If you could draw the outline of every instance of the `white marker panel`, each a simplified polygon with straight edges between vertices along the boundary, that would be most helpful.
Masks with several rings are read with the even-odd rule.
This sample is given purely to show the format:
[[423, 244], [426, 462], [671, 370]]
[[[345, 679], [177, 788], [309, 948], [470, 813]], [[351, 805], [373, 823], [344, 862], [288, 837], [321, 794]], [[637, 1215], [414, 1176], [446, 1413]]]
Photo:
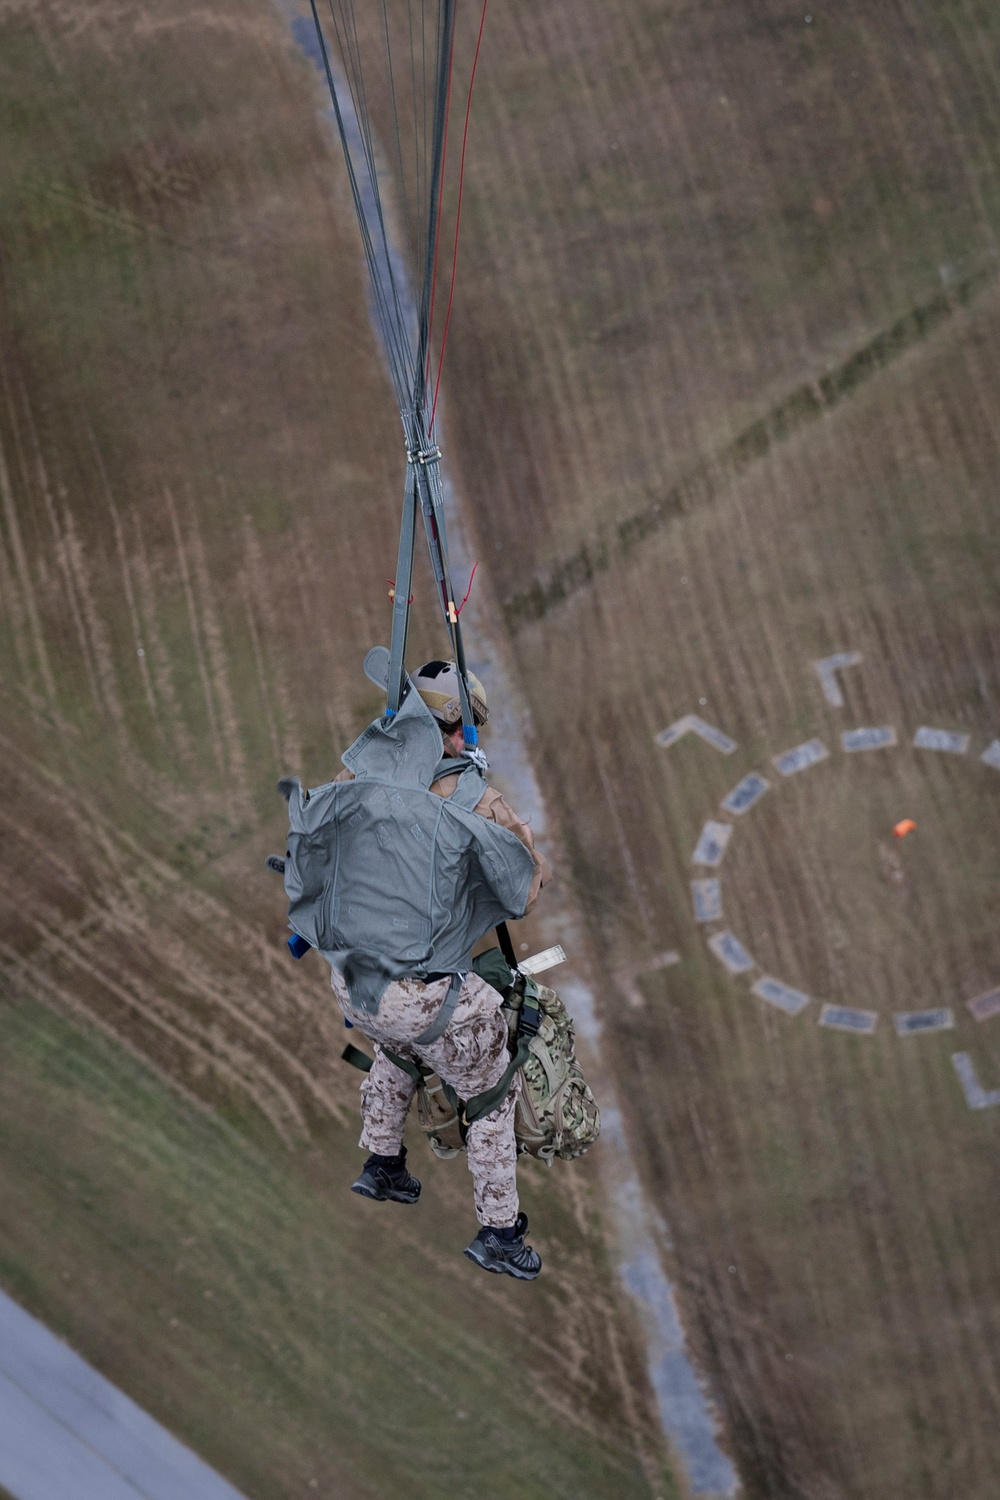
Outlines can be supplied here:
[[772, 784], [757, 772], [751, 772], [734, 787], [721, 802], [721, 808], [736, 816], [741, 815], [754, 806], [767, 791]]
[[952, 1062], [961, 1084], [969, 1108], [975, 1110], [994, 1107], [1000, 1104], [1000, 1089], [987, 1090], [980, 1083], [972, 1060], [969, 1054], [963, 1053], [952, 1054]]
[[824, 695], [828, 703], [834, 707], [844, 707], [844, 698], [841, 688], [836, 678], [836, 672], [858, 665], [862, 662], [862, 656], [860, 652], [855, 651], [836, 654], [813, 662], [813, 666], [819, 677]]
[[720, 730], [693, 714], [689, 714], [680, 719], [656, 735], [655, 742], [663, 748], [670, 748], [687, 734], [693, 733], [717, 750], [724, 754], [732, 754], [736, 749], [738, 744]]
[[814, 739], [774, 757], [773, 763], [781, 775], [787, 777], [805, 770], [825, 760], [829, 755], [829, 751], [821, 741]]
[[799, 1014], [810, 1002], [810, 996], [793, 988], [770, 976], [763, 976], [750, 988], [753, 993], [791, 1016]]
[[735, 936], [727, 930], [714, 935], [708, 939], [708, 945], [730, 974], [738, 974], [752, 969], [755, 965], [754, 961], [747, 951]]
[[896, 1033], [901, 1036], [952, 1029], [955, 1025], [953, 1012], [947, 1007], [922, 1011], [897, 1013], [893, 1017]]
[[878, 1020], [878, 1013], [826, 1003], [822, 1008], [819, 1020], [821, 1026], [870, 1036], [875, 1032]]
[[704, 826], [692, 856], [692, 863], [713, 867], [717, 867], [721, 862], [733, 831], [732, 825], [709, 820]]
[[716, 877], [692, 880], [691, 885], [695, 922], [704, 923], [720, 920], [722, 916], [721, 883]]
[[969, 735], [931, 727], [921, 726], [915, 734], [913, 743], [916, 748], [948, 753], [963, 754], [967, 751], [970, 741]]
[[889, 725], [883, 727], [859, 728], [844, 732], [841, 736], [842, 749], [848, 753], [881, 749], [896, 746], [898, 741], [895, 729]]
[[966, 1002], [966, 1007], [977, 1022], [983, 1022], [1000, 1012], [1000, 988], [996, 988]]

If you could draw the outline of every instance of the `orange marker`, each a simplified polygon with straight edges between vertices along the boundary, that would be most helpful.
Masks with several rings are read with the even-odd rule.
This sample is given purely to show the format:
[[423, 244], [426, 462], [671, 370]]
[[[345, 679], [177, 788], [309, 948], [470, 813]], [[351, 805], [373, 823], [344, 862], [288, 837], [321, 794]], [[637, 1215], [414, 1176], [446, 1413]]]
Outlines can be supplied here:
[[894, 835], [898, 838], [903, 838], [908, 834], [916, 830], [917, 824], [911, 819], [903, 819], [894, 826], [893, 831]]

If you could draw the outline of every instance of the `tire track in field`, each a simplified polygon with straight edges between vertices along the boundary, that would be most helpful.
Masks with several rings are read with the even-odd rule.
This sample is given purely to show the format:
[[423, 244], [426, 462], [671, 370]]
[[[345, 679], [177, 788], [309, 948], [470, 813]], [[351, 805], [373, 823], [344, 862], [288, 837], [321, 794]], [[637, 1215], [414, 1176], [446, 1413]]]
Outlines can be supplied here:
[[89, 435], [111, 519], [120, 571], [146, 699], [158, 738], [163, 741], [164, 735], [145, 651], [141, 646], [142, 635], [132, 576], [119, 513], [95, 435], [89, 428]]
[[[99, 709], [102, 700], [96, 668], [76, 586], [76, 573], [71, 561], [69, 541], [68, 510], [64, 510], [60, 518], [43, 459], [36, 429], [33, 422], [25, 393], [22, 402], [35, 453], [38, 489], [52, 534], [52, 550], [57, 568], [63, 579], [64, 595], [68, 605], [78, 645], [94, 703]], [[30, 496], [31, 487], [25, 472], [26, 489]]]
[[34, 891], [31, 914], [24, 915], [23, 892], [0, 873], [0, 899], [38, 933], [42, 946], [32, 954], [29, 975], [40, 965], [74, 974], [74, 989], [80, 994], [90, 980], [108, 1007], [130, 1013], [141, 1028], [158, 1034], [160, 1041], [188, 1056], [188, 1070], [194, 1078], [213, 1072], [233, 1088], [248, 1096], [286, 1142], [307, 1136], [306, 1120], [290, 1093], [271, 1075], [262, 1074], [252, 1053], [231, 1038], [223, 1037], [215, 1025], [196, 1022], [191, 1011], [166, 1001], [161, 987], [141, 982], [134, 967], [125, 970], [106, 961], [108, 935], [102, 922], [83, 924], [65, 938], [54, 930], [53, 917], [57, 922], [62, 914]]
[[156, 697], [163, 703], [166, 721], [175, 751], [185, 768], [193, 768], [197, 760], [194, 742], [184, 718], [175, 686], [172, 662], [159, 626], [156, 589], [147, 551], [139, 513], [136, 509], [132, 518], [135, 537], [135, 547], [131, 560], [136, 577], [138, 605], [144, 629], [144, 640], [148, 642], [147, 656], [151, 661], [151, 676]]
[[69, 570], [75, 584], [86, 637], [89, 641], [100, 697], [109, 716], [123, 756], [130, 758], [130, 745], [123, 702], [120, 694], [110, 638], [92, 592], [83, 541], [79, 535], [73, 514], [67, 509], [64, 513], [64, 546]]
[[663, 496], [618, 521], [612, 529], [598, 528], [573, 553], [538, 572], [526, 588], [507, 594], [503, 605], [506, 624], [514, 635], [527, 624], [538, 621], [649, 537], [677, 518], [711, 503], [733, 477], [740, 475], [797, 432], [834, 409], [851, 393], [916, 347], [996, 279], [999, 270], [992, 262], [918, 304], [824, 375], [809, 380], [796, 387], [783, 401], [742, 430], [734, 439], [675, 484]]
[[223, 634], [214, 598], [206, 556], [197, 517], [197, 508], [191, 499], [189, 540], [194, 582], [197, 592], [209, 664], [211, 668], [211, 687], [218, 705], [220, 726], [225, 745], [228, 776], [227, 799], [235, 808], [241, 821], [249, 821], [253, 815], [246, 761], [242, 743], [239, 720], [230, 686], [227, 658]]
[[[12, 597], [19, 602], [33, 645], [36, 664], [49, 705], [54, 707], [56, 700], [56, 690], [46, 648], [36, 601], [34, 584], [31, 576], [16, 509], [8, 464], [3, 442], [0, 436], [0, 499], [6, 524], [7, 536], [17, 580], [17, 591], [12, 587], [13, 579], [7, 584]], [[22, 646], [21, 655], [26, 667], [28, 655]]]
[[37, 967], [8, 943], [0, 938], [0, 960], [12, 978], [36, 1001], [57, 1014], [74, 1016], [95, 1029], [155, 1073], [164, 1083], [201, 1112], [217, 1120], [219, 1116], [209, 1103], [161, 1063], [148, 1049], [140, 1046], [118, 1027], [80, 1000], [75, 991], [59, 983], [52, 975]]
[[[171, 866], [151, 856], [76, 797], [50, 773], [42, 773], [34, 792], [35, 807], [47, 804], [84, 842], [89, 853], [99, 856], [91, 879], [83, 881], [43, 844], [46, 866], [57, 875], [56, 889], [66, 889], [85, 913], [72, 921], [38, 882], [0, 883], [10, 910], [37, 940], [25, 970], [49, 973], [70, 964], [172, 1043], [188, 1045], [202, 1065], [215, 1058], [222, 1075], [242, 1089], [285, 1139], [309, 1134], [300, 1098], [316, 1113], [342, 1121], [347, 1117], [332, 1074], [333, 1090], [310, 1063], [335, 1056], [336, 1026], [277, 963], [273, 947], [254, 929], [217, 900], [191, 888]], [[37, 844], [37, 829], [7, 818], [6, 825], [23, 846], [13, 866], [20, 870]], [[11, 762], [28, 759], [9, 746]], [[244, 975], [252, 971], [256, 979], [248, 990]], [[142, 979], [141, 967], [162, 977]], [[205, 1019], [196, 1020], [198, 1009], [208, 1010]]]
[[[271, 680], [280, 720], [280, 733], [275, 723], [272, 743], [275, 747], [275, 760], [278, 765], [293, 766], [302, 764], [301, 738], [292, 696], [284, 673], [276, 671], [265, 646], [260, 653], [262, 665], [258, 671], [262, 697], [270, 713], [270, 694], [266, 681]], [[277, 640], [279, 636], [278, 624], [257, 535], [249, 515], [243, 516], [244, 554], [244, 573], [248, 615], [252, 615], [254, 604], [264, 625], [264, 640]]]
[[225, 775], [225, 758], [223, 742], [219, 730], [191, 580], [186, 551], [172, 492], [165, 486], [163, 491], [166, 508], [172, 528], [179, 571], [187, 607], [190, 631], [206, 712], [212, 749], [217, 768], [221, 774]]

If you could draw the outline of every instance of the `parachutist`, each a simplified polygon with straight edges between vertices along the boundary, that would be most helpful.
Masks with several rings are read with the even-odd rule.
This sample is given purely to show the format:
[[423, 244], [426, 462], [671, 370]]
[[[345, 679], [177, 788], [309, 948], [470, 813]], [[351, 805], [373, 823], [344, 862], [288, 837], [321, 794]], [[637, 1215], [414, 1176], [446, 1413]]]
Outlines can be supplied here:
[[[549, 872], [529, 829], [485, 778], [489, 766], [478, 744], [488, 711], [483, 688], [467, 668], [458, 597], [451, 575], [441, 457], [433, 432], [453, 303], [470, 109], [486, 14], [484, 2], [469, 80], [456, 195], [451, 274], [440, 341], [433, 338], [456, 11], [454, 0], [441, 0], [438, 23], [421, 42], [423, 91], [413, 97], [414, 141], [422, 141], [412, 245], [420, 292], [411, 302], [383, 198], [384, 179], [371, 146], [362, 55], [310, 0], [316, 40], [340, 136], [369, 271], [373, 308], [386, 350], [407, 452], [398, 553], [391, 588], [391, 649], [368, 652], [365, 673], [386, 692], [386, 709], [342, 756], [346, 769], [333, 782], [307, 793], [293, 780], [280, 784], [289, 804], [290, 835], [284, 875], [293, 939], [317, 950], [331, 965], [333, 990], [346, 1018], [376, 1045], [374, 1063], [357, 1047], [345, 1048], [344, 1059], [370, 1071], [362, 1087], [363, 1145], [371, 1154], [354, 1187], [364, 1196], [412, 1203], [419, 1186], [406, 1170], [401, 1147], [405, 1118], [416, 1095], [424, 1132], [440, 1157], [467, 1151], [481, 1231], [467, 1252], [484, 1269], [532, 1280], [541, 1267], [537, 1254], [526, 1245], [515, 1185], [518, 1149], [546, 1160], [577, 1157], [598, 1137], [598, 1107], [575, 1061], [573, 1023], [558, 996], [519, 972], [504, 923], [530, 911]], [[434, 588], [450, 646], [450, 660], [428, 662], [411, 681], [404, 669], [418, 525], [424, 530]], [[402, 116], [391, 71], [388, 79], [400, 164]], [[472, 955], [494, 927], [506, 947]]]
[[[506, 1078], [506, 1087], [490, 1113], [468, 1124], [465, 1143], [473, 1179], [477, 1218], [493, 1238], [474, 1241], [467, 1254], [487, 1269], [530, 1279], [539, 1273], [541, 1260], [513, 1231], [519, 1220], [514, 1112], [522, 1081], [516, 1071], [510, 1076], [509, 1034], [498, 991], [471, 969], [471, 956], [463, 973], [427, 972], [390, 981], [382, 993], [374, 1016], [355, 1003], [345, 976], [334, 966], [331, 977], [334, 994], [345, 1016], [376, 1044], [376, 1059], [362, 1086], [362, 1147], [372, 1153], [353, 1189], [371, 1198], [415, 1203], [420, 1184], [405, 1170], [402, 1139], [406, 1118], [417, 1088], [420, 1062], [432, 1070], [464, 1101], [492, 1091]], [[552, 873], [543, 855], [535, 849], [531, 829], [475, 769], [470, 772], [464, 743], [456, 666], [451, 662], [431, 661], [414, 674], [410, 698], [418, 696], [438, 726], [442, 753], [427, 791], [448, 802], [468, 777], [479, 793], [470, 810], [478, 818], [516, 837], [531, 859], [523, 864], [529, 878], [522, 911], [510, 911], [512, 916], [529, 912]], [[478, 728], [489, 718], [486, 694], [477, 678], [469, 673], [469, 698]], [[345, 766], [336, 783], [355, 782], [355, 771]], [[417, 1078], [399, 1068], [399, 1060], [416, 1065]], [[470, 932], [470, 949], [484, 933]]]

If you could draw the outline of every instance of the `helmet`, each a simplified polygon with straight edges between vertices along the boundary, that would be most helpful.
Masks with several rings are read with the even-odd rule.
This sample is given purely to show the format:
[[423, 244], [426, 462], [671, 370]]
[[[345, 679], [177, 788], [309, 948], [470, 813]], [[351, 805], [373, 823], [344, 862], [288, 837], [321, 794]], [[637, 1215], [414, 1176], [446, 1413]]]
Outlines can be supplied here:
[[[462, 714], [459, 693], [459, 679], [456, 664], [449, 661], [433, 660], [422, 666], [411, 678], [413, 685], [436, 719], [444, 725], [451, 725], [461, 720]], [[488, 705], [485, 690], [477, 677], [468, 671], [467, 680], [470, 700], [475, 724], [481, 727], [488, 721]]]

